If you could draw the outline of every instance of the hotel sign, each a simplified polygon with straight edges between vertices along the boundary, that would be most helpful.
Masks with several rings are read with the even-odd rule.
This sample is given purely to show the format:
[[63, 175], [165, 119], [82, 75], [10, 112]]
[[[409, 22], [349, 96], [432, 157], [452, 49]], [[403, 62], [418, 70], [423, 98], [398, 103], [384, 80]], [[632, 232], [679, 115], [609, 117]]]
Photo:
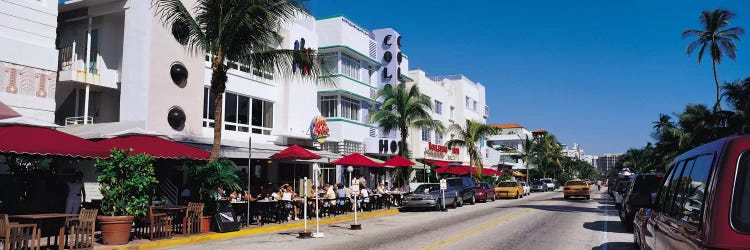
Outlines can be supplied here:
[[388, 138], [366, 138], [365, 143], [365, 153], [373, 154], [394, 155], [398, 154], [399, 150], [399, 142], [400, 140]]

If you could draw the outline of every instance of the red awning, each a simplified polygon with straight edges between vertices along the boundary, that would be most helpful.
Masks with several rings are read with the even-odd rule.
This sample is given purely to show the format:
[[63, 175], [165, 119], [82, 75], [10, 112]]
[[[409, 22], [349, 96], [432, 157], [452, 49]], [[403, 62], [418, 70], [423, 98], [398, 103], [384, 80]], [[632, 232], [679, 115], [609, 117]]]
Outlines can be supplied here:
[[[438, 173], [443, 173], [459, 175], [465, 175], [469, 173], [470, 170], [472, 174], [477, 174], [477, 168], [472, 167], [464, 165], [460, 166], [450, 166], [437, 168], [435, 171]], [[487, 168], [483, 168], [482, 173], [483, 171], [483, 175], [499, 175], [500, 173], [499, 171], [492, 169]]]
[[363, 155], [359, 153], [354, 153], [349, 155], [348, 155], [329, 163], [336, 165], [350, 165], [354, 166], [375, 167], [383, 167], [383, 164], [372, 160], [372, 159]]
[[95, 143], [72, 135], [48, 128], [19, 125], [12, 125], [8, 126], [0, 126], [0, 152], [8, 153], [38, 155], [62, 156], [90, 158], [105, 158], [109, 157], [109, 152]]
[[[440, 160], [428, 159], [423, 160], [427, 163], [429, 163], [434, 165], [437, 167], [446, 167], [450, 166], [455, 162], [447, 161]], [[456, 162], [454, 163], [459, 163], [457, 162]]]
[[318, 155], [298, 145], [295, 144], [269, 157], [272, 159], [284, 159], [295, 160], [293, 159], [302, 160], [307, 160], [318, 159], [322, 158]]
[[411, 166], [415, 165], [415, 163], [407, 159], [400, 156], [395, 156], [391, 158], [384, 163], [385, 166], [402, 167]]
[[206, 160], [210, 158], [210, 152], [202, 149], [154, 136], [144, 135], [129, 135], [103, 140], [96, 143], [107, 149], [117, 148], [120, 149], [133, 149], [130, 155], [145, 153], [156, 158], [166, 158], [171, 159], [186, 158], [202, 160]]
[[21, 115], [6, 105], [4, 103], [0, 102], [0, 120], [10, 118], [16, 117], [20, 117]]

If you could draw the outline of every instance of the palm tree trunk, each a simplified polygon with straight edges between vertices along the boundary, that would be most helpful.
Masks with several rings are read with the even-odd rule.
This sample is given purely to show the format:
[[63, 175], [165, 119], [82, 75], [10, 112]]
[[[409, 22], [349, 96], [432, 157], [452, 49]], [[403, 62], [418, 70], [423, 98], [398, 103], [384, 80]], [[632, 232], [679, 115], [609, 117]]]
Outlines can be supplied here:
[[221, 141], [223, 126], [223, 94], [225, 90], [227, 78], [225, 68], [223, 64], [223, 60], [220, 51], [214, 59], [212, 70], [211, 87], [211, 91], [214, 96], [214, 133], [211, 153], [209, 161], [212, 162], [216, 160], [220, 157]]
[[720, 85], [718, 81], [717, 71], [716, 66], [716, 60], [712, 60], [713, 67], [713, 71], [715, 83], [716, 91], [716, 103], [714, 107], [714, 111], [721, 111], [721, 106], [720, 101], [721, 103], [720, 89]]
[[[402, 126], [400, 130], [401, 142], [399, 148], [399, 155], [402, 157], [409, 159], [408, 154], [408, 146], [407, 144], [408, 130], [405, 125], [403, 126]], [[411, 167], [402, 167], [399, 172], [402, 172], [402, 185], [405, 185], [408, 181], [408, 177], [406, 176], [410, 173], [409, 169], [407, 169]]]

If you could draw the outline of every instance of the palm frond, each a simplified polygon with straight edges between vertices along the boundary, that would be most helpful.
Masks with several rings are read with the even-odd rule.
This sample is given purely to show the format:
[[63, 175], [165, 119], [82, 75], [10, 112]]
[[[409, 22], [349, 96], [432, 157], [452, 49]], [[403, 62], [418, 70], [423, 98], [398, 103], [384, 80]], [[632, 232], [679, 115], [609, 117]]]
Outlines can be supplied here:
[[159, 16], [160, 20], [165, 27], [170, 30], [174, 38], [181, 44], [187, 47], [189, 51], [197, 54], [205, 52], [210, 43], [207, 39], [200, 24], [194, 19], [187, 8], [183, 5], [181, 0], [152, 0], [152, 6], [155, 10], [155, 14]]

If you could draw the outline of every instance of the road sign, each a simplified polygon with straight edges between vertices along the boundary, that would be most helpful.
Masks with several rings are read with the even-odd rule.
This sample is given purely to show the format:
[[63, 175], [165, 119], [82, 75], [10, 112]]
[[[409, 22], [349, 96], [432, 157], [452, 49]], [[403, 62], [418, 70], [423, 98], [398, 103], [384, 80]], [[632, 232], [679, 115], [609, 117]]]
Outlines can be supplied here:
[[440, 189], [442, 190], [446, 190], [447, 188], [447, 183], [445, 179], [441, 179], [440, 182]]

